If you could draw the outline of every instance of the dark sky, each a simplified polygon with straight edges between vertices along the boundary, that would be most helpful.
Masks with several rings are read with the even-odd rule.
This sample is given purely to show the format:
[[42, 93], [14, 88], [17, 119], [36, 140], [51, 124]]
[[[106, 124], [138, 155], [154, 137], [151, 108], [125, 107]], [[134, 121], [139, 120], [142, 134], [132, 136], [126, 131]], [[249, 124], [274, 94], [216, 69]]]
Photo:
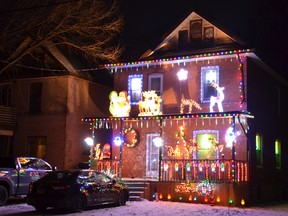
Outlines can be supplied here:
[[148, 48], [152, 48], [160, 43], [164, 35], [175, 28], [187, 16], [194, 11], [224, 30], [228, 30], [230, 34], [234, 35], [249, 44], [249, 48], [255, 48], [263, 60], [275, 69], [288, 80], [288, 0], [242, 0], [240, 1], [230, 0], [152, 0], [122, 0], [122, 10], [125, 20], [124, 30], [122, 34], [122, 39], [126, 46], [126, 51], [121, 60], [124, 61], [137, 61], [140, 55], [144, 53]]

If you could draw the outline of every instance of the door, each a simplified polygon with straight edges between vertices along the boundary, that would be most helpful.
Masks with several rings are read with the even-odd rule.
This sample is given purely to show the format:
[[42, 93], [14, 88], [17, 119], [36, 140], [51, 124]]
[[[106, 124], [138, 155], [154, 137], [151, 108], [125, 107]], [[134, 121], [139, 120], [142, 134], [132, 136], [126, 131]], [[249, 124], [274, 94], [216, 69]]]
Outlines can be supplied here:
[[153, 141], [154, 138], [159, 137], [159, 133], [154, 133], [152, 134], [147, 134], [146, 141], [146, 177], [151, 178], [158, 178], [159, 174], [159, 147], [156, 147]]

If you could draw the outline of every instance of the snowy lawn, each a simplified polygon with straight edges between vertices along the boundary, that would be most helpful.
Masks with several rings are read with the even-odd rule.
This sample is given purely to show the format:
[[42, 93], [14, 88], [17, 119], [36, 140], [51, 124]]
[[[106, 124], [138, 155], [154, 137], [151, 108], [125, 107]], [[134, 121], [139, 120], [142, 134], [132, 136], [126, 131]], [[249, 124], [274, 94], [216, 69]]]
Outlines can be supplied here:
[[174, 202], [158, 201], [160, 202], [143, 200], [144, 201], [140, 201], [128, 202], [126, 206], [118, 207], [99, 207], [90, 209], [80, 213], [73, 213], [61, 210], [50, 209], [49, 208], [45, 214], [40, 214], [35, 211], [33, 207], [29, 206], [24, 203], [22, 203], [15, 205], [9, 205], [0, 207], [0, 215], [11, 216], [29, 216], [35, 215], [39, 216], [44, 215], [61, 215], [74, 216], [78, 215], [87, 216], [134, 216], [175, 216], [179, 215], [184, 216], [201, 216], [205, 215], [222, 216], [266, 216], [288, 216], [288, 203], [281, 204], [275, 205], [269, 205], [261, 207], [239, 208], [234, 207], [212, 206], [204, 204], [195, 204]]

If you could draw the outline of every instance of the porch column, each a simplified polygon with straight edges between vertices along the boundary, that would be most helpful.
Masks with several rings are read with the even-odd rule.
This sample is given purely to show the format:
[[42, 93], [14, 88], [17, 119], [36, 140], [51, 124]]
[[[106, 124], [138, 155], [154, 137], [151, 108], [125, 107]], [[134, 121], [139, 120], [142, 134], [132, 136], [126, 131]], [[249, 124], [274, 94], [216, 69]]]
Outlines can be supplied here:
[[[161, 171], [162, 155], [162, 147], [164, 146], [160, 146], [159, 149], [159, 170], [158, 179], [161, 180]], [[163, 141], [163, 136], [162, 138], [163, 132], [163, 127], [162, 129], [163, 125], [163, 121], [161, 117], [159, 125], [159, 131], [160, 137]]]
[[123, 130], [123, 120], [121, 117], [120, 122], [120, 140], [121, 140], [119, 160], [119, 178], [121, 181], [122, 177], [122, 159], [123, 143], [123, 132], [122, 134]]

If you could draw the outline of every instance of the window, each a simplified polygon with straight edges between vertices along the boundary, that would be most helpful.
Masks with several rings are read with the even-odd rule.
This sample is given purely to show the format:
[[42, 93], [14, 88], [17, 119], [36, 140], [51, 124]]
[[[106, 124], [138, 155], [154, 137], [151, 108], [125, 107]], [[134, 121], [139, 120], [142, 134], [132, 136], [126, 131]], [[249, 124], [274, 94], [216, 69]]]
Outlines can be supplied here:
[[29, 112], [33, 114], [40, 113], [41, 111], [41, 105], [42, 87], [42, 83], [31, 83], [30, 86], [29, 104]]
[[153, 178], [158, 177], [159, 173], [159, 147], [156, 147], [153, 141], [154, 138], [159, 137], [159, 133], [154, 133], [152, 134], [147, 134], [146, 141], [146, 163], [146, 176], [149, 177]]
[[217, 90], [213, 87], [210, 85], [214, 82], [218, 84], [219, 84], [219, 66], [209, 66], [205, 67], [201, 67], [201, 101], [202, 103], [206, 102], [210, 102], [211, 95], [212, 96], [217, 96]]
[[214, 28], [212, 27], [205, 27], [204, 30], [204, 39], [207, 40], [213, 40], [214, 38]]
[[11, 106], [11, 87], [8, 85], [0, 85], [0, 106], [8, 107]]
[[193, 139], [195, 139], [198, 146], [198, 159], [217, 158], [219, 158], [219, 155], [215, 155], [218, 153], [215, 151], [214, 152], [215, 147], [212, 141], [213, 140], [219, 140], [219, 132], [216, 130], [199, 130], [197, 131], [193, 131]]
[[188, 47], [188, 30], [182, 30], [178, 32], [178, 49], [181, 50], [186, 50]]
[[130, 104], [133, 105], [137, 105], [140, 100], [141, 102], [142, 98], [142, 91], [143, 75], [129, 75], [128, 80], [128, 94], [130, 98]]
[[46, 155], [47, 137], [42, 136], [38, 137], [28, 137], [27, 140], [27, 155], [30, 156], [41, 158], [45, 158], [46, 156]]
[[149, 74], [149, 78], [148, 89], [151, 90], [155, 90], [157, 95], [160, 96], [162, 96], [163, 90], [163, 74], [151, 74], [150, 76]]
[[278, 140], [275, 140], [275, 152], [276, 164], [275, 162], [276, 168], [281, 168], [281, 144], [280, 140], [276, 139]]
[[196, 40], [201, 40], [202, 38], [202, 20], [194, 20], [190, 21], [190, 39], [191, 41]]
[[261, 167], [263, 166], [263, 151], [262, 147], [263, 149], [262, 136], [260, 134], [256, 134], [256, 166]]

